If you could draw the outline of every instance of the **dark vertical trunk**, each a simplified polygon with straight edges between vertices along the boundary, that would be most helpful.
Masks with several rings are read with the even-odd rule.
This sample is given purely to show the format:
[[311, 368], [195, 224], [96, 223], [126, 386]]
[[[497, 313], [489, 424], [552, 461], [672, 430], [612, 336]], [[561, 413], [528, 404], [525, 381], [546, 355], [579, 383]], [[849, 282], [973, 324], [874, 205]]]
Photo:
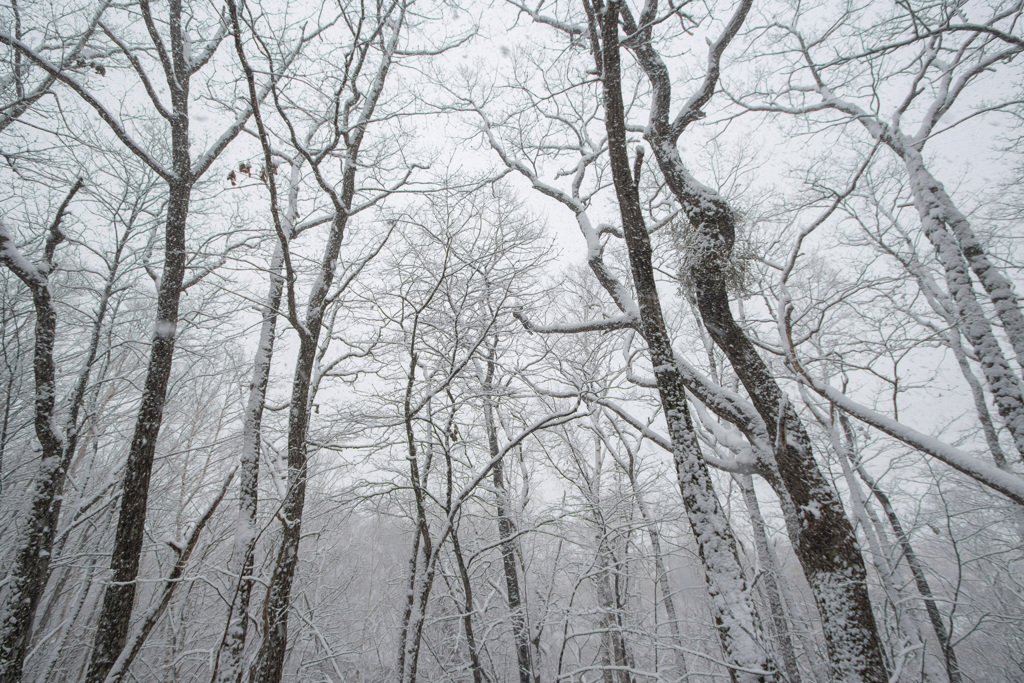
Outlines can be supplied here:
[[496, 343], [492, 342], [488, 350], [485, 384], [486, 398], [484, 418], [490, 457], [495, 463], [491, 474], [496, 497], [495, 504], [498, 529], [499, 543], [506, 588], [506, 594], [516, 653], [519, 683], [532, 683], [534, 678], [528, 623], [518, 578], [514, 523], [510, 516], [508, 495], [504, 479], [503, 460], [498, 458], [500, 451], [494, 413], [494, 387]]
[[19, 537], [15, 563], [8, 575], [8, 595], [3, 607], [3, 638], [0, 642], [0, 682], [15, 683], [20, 680], [22, 667], [31, 637], [33, 618], [48, 576], [49, 552], [55, 532], [55, 504], [63, 487], [65, 471], [62, 465], [63, 437], [56, 431], [53, 418], [55, 386], [53, 348], [56, 330], [56, 313], [51, 303], [49, 288], [45, 283], [32, 288], [36, 316], [34, 354], [35, 398], [35, 433], [42, 449], [40, 466], [33, 492], [29, 517]]
[[87, 683], [101, 683], [125, 645], [136, 594], [136, 583], [143, 545], [150, 480], [173, 361], [180, 299], [187, 262], [186, 229], [192, 189], [196, 180], [191, 168], [189, 121], [189, 85], [191, 65], [187, 63], [181, 0], [170, 0], [168, 11], [168, 27], [170, 39], [170, 63], [165, 65], [173, 116], [169, 121], [172, 169], [168, 180], [169, 188], [164, 238], [164, 265], [158, 288], [155, 325], [141, 403], [127, 457], [111, 564], [110, 582], [105, 590], [86, 679]]
[[454, 553], [458, 568], [464, 596], [463, 611], [463, 624], [466, 637], [474, 683], [484, 683], [486, 679], [480, 660], [473, 623], [474, 606], [471, 580], [458, 539], [458, 530], [453, 528], [451, 535]]
[[[398, 17], [379, 17], [380, 21], [388, 21], [394, 30], [383, 47], [384, 52], [356, 122], [346, 136], [345, 160], [340, 192], [326, 183], [315, 164], [314, 169], [318, 182], [332, 202], [334, 215], [317, 273], [318, 277], [308, 299], [305, 318], [297, 327], [300, 341], [293, 379], [288, 426], [288, 488], [282, 505], [283, 535], [272, 574], [263, 613], [263, 639], [251, 677], [252, 683], [276, 683], [281, 679], [288, 640], [287, 629], [291, 592], [297, 565], [307, 478], [307, 438], [313, 375], [321, 332], [341, 245], [344, 239], [354, 195], [360, 149], [366, 130], [382, 92], [395, 50], [404, 14], [399, 7]], [[255, 106], [256, 95], [250, 72], [249, 86], [257, 122], [262, 131], [262, 120]]]
[[171, 182], [165, 229], [165, 260], [158, 293], [156, 321], [140, 409], [129, 450], [122, 487], [119, 513], [111, 562], [110, 582], [105, 590], [90, 663], [86, 677], [87, 683], [102, 683], [125, 644], [136, 595], [136, 581], [142, 553], [150, 479], [173, 360], [179, 303], [186, 265], [186, 223], [192, 186], [187, 157], [187, 117], [175, 126], [176, 157], [184, 155], [184, 159], [176, 159], [175, 168], [179, 175]]
[[[408, 453], [407, 458], [410, 470], [410, 483], [413, 490], [416, 510], [416, 527], [414, 533], [413, 555], [410, 561], [409, 591], [401, 631], [399, 662], [400, 682], [416, 683], [418, 674], [418, 664], [427, 605], [432, 586], [436, 557], [426, 512], [427, 480], [431, 467], [432, 444], [428, 447], [425, 467], [421, 476], [414, 427], [415, 414], [412, 405], [412, 396], [418, 359], [415, 344], [417, 339], [418, 311], [413, 326], [409, 368], [403, 410]], [[421, 544], [423, 557], [422, 573], [417, 561], [417, 554]]]
[[409, 629], [415, 604], [417, 579], [419, 571], [419, 560], [421, 536], [418, 520], [413, 534], [412, 547], [408, 564], [408, 577], [405, 600], [398, 642], [399, 648], [396, 671], [400, 681], [404, 681], [404, 677], [408, 650], [407, 643], [409, 635]]
[[774, 678], [770, 672], [774, 667], [765, 654], [761, 643], [760, 628], [742, 569], [734, 536], [714, 489], [698, 444], [686, 400], [685, 387], [675, 363], [674, 354], [662, 312], [652, 262], [652, 248], [642, 214], [636, 180], [629, 167], [619, 61], [618, 22], [620, 7], [618, 0], [614, 0], [602, 7], [587, 6], [596, 63], [602, 79], [610, 161], [640, 314], [641, 331], [647, 344], [657, 383], [662, 406], [672, 442], [675, 465], [684, 504], [705, 570], [719, 636], [731, 677], [735, 681], [758, 681]]
[[486, 679], [480, 660], [473, 622], [474, 607], [472, 585], [469, 571], [464, 558], [459, 540], [459, 531], [456, 519], [453, 515], [453, 502], [454, 474], [452, 450], [457, 432], [455, 422], [455, 403], [451, 390], [447, 391], [450, 412], [444, 428], [443, 449], [446, 466], [446, 492], [445, 513], [451, 521], [451, 536], [452, 548], [458, 569], [464, 597], [462, 618], [474, 683], [483, 683]]
[[[302, 334], [293, 382], [288, 428], [288, 487], [281, 508], [283, 531], [263, 611], [263, 640], [252, 678], [253, 683], [276, 683], [282, 678], [284, 658], [288, 643], [287, 626], [292, 584], [297, 566], [307, 479], [306, 437], [309, 417], [308, 400], [312, 367], [315, 359], [322, 315], [316, 313], [323, 304], [333, 275], [333, 267], [329, 273], [320, 272], [327, 286], [315, 290], [308, 309], [314, 313], [306, 318], [306, 331]], [[332, 265], [337, 252], [329, 259]], [[336, 240], [340, 246], [340, 234]]]
[[[47, 582], [52, 549], [61, 507], [65, 479], [75, 445], [72, 426], [70, 444], [56, 428], [55, 409], [56, 396], [55, 365], [53, 354], [57, 324], [57, 315], [51, 299], [48, 277], [53, 268], [55, 248], [65, 238], [59, 227], [66, 209], [84, 183], [79, 179], [65, 198], [50, 227], [42, 263], [28, 272], [21, 263], [9, 260], [15, 248], [5, 227], [0, 224], [0, 259], [22, 280], [32, 293], [35, 316], [35, 335], [33, 355], [34, 386], [34, 430], [41, 449], [41, 460], [34, 486], [28, 518], [18, 539], [14, 563], [7, 576], [8, 586], [4, 602], [0, 606], [0, 683], [14, 683], [20, 680], [25, 658], [31, 639], [35, 614]], [[71, 419], [76, 419], [95, 352], [94, 346], [87, 355], [84, 373], [72, 401]], [[98, 344], [99, 330], [97, 325], [92, 338]]]
[[143, 617], [108, 673], [104, 683], [121, 683], [128, 674], [133, 661], [142, 649], [153, 629], [157, 624], [167, 608], [180, 582], [189, 559], [195, 548], [202, 532], [226, 494], [234, 474], [232, 470], [218, 494], [196, 522], [183, 546], [175, 548], [177, 557], [170, 573], [163, 583], [159, 598], [147, 614]]

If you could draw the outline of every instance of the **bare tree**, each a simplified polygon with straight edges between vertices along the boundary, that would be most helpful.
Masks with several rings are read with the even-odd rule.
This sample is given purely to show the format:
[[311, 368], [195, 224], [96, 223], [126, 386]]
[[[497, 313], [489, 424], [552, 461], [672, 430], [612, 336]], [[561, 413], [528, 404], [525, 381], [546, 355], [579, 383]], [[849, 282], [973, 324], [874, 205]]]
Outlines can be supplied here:
[[[17, 543], [17, 556], [8, 578], [11, 583], [0, 612], [0, 681], [20, 681], [25, 656], [32, 634], [33, 619], [49, 574], [49, 561], [58, 524], [65, 478], [71, 457], [75, 452], [75, 426], [95, 352], [95, 343], [85, 366], [75, 395], [67, 435], [58, 429], [55, 408], [57, 389], [55, 378], [54, 347], [57, 330], [57, 316], [48, 279], [55, 266], [56, 247], [66, 238], [61, 226], [69, 205], [85, 182], [79, 178], [71, 187], [48, 229], [42, 260], [34, 265], [22, 255], [6, 225], [0, 222], [0, 260], [31, 290], [35, 315], [35, 335], [33, 357], [35, 392], [34, 431], [42, 450], [40, 467], [31, 501], [30, 517]], [[97, 325], [94, 337], [98, 341], [99, 329]]]
[[[366, 132], [374, 117], [396, 51], [406, 15], [405, 5], [394, 1], [348, 24], [354, 34], [341, 62], [345, 66], [332, 97], [335, 107], [329, 119], [312, 122], [308, 137], [300, 140], [292, 119], [296, 115], [282, 105], [283, 96], [275, 88], [274, 97], [292, 145], [309, 166], [320, 189], [332, 204], [329, 230], [302, 320], [296, 307], [295, 276], [288, 256], [288, 235], [284, 230], [275, 197], [272, 193], [272, 210], [286, 271], [287, 316], [299, 339], [288, 417], [288, 482], [281, 510], [284, 528], [263, 610], [263, 637], [251, 680], [266, 683], [280, 680], [288, 641], [287, 628], [292, 586], [298, 561], [302, 516], [306, 493], [309, 416], [314, 388], [314, 366], [319, 356], [321, 334], [331, 297], [337, 298], [333, 285], [338, 263], [338, 255], [352, 214], [360, 210], [356, 203], [356, 179], [360, 166], [360, 155]], [[276, 194], [273, 172], [274, 164], [261, 115], [257, 119], [270, 191]], [[336, 156], [344, 160], [341, 180], [336, 186], [326, 175], [325, 163]], [[313, 136], [322, 125], [330, 126], [327, 141], [319, 146]], [[251, 102], [258, 99], [251, 68], [247, 66]], [[244, 65], [246, 61], [240, 39], [235, 48]], [[224, 674], [237, 679], [237, 670], [226, 669]], [[234, 24], [239, 25], [233, 4]], [[380, 197], [369, 199], [371, 206]], [[369, 60], [376, 54], [376, 64]], [[354, 273], [342, 284], [347, 285]]]

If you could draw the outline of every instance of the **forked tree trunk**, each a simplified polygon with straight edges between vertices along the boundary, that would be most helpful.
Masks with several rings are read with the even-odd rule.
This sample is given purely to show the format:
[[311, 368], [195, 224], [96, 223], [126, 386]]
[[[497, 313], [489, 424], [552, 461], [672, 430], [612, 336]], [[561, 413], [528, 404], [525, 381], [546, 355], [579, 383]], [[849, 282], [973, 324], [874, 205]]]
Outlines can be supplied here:
[[744, 21], [750, 3], [742, 3], [719, 40], [710, 47], [710, 67], [701, 91], [687, 104], [687, 108], [670, 124], [671, 83], [667, 69], [653, 47], [649, 19], [657, 9], [649, 3], [639, 29], [629, 14], [622, 15], [635, 43], [638, 59], [654, 89], [647, 136], [665, 180], [698, 237], [692, 269], [698, 307], [712, 340], [723, 350], [770, 432], [779, 435], [776, 453], [778, 495], [789, 498], [802, 517], [799, 521], [786, 516], [792, 543], [812, 589], [821, 617], [835, 681], [854, 677], [874, 683], [888, 682], [886, 667], [866, 585], [866, 570], [850, 524], [836, 493], [815, 463], [809, 438], [800, 419], [750, 340], [736, 323], [731, 312], [723, 267], [731, 253], [736, 233], [736, 218], [722, 197], [689, 175], [675, 145], [685, 126], [701, 117], [700, 108], [713, 96], [721, 54]]
[[388, 19], [393, 34], [386, 38], [382, 58], [368, 90], [357, 121], [348, 133], [343, 176], [339, 193], [320, 181], [321, 188], [330, 196], [335, 214], [330, 227], [314, 286], [309, 295], [305, 318], [298, 328], [299, 346], [293, 379], [288, 424], [288, 484], [281, 510], [283, 533], [270, 581], [263, 613], [263, 638], [251, 678], [254, 683], [276, 683], [281, 680], [288, 641], [287, 630], [292, 586], [298, 561], [307, 478], [307, 436], [309, 424], [310, 395], [315, 361], [329, 294], [335, 275], [338, 256], [345, 233], [354, 196], [360, 148], [384, 85], [398, 41], [399, 30], [404, 19], [404, 8], [398, 6], [398, 16]]
[[801, 420], [751, 343], [733, 319], [721, 270], [720, 256], [732, 248], [732, 218], [726, 207], [718, 205], [722, 212], [717, 219], [728, 217], [726, 221], [710, 220], [703, 207], [710, 206], [706, 199], [702, 205], [689, 203], [692, 221], [706, 230], [707, 243], [699, 256], [695, 274], [702, 317], [713, 339], [725, 352], [755, 406], [770, 430], [779, 434], [775, 457], [782, 490], [776, 493], [790, 498], [799, 515], [799, 521], [787, 516], [787, 525], [792, 544], [813, 592], [822, 620], [834, 681], [856, 676], [865, 681], [884, 683], [888, 677], [866, 583], [866, 570], [850, 522], [834, 489], [823, 475], [814, 458], [809, 437]]
[[735, 681], [760, 681], [772, 679], [774, 666], [763, 649], [760, 626], [742, 569], [735, 538], [712, 485], [707, 466], [699, 447], [686, 400], [685, 387], [676, 364], [667, 328], [663, 316], [652, 263], [652, 249], [642, 213], [636, 179], [629, 166], [624, 109], [621, 89], [619, 31], [620, 0], [613, 0], [602, 6], [587, 4], [595, 61], [602, 80], [610, 162], [640, 315], [641, 331], [647, 344], [672, 444], [676, 471], [686, 511], [704, 567], [719, 636], [731, 678]]

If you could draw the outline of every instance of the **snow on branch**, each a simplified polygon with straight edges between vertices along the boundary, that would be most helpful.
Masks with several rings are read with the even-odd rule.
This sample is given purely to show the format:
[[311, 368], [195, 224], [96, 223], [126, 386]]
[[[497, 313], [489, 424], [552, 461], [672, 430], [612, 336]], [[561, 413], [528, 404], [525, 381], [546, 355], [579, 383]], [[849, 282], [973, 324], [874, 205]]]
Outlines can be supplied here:
[[20, 279], [31, 288], [44, 284], [45, 278], [35, 265], [28, 261], [17, 247], [5, 221], [0, 216], [0, 262], [6, 266]]
[[600, 320], [584, 321], [576, 323], [569, 323], [545, 325], [539, 325], [532, 322], [520, 311], [513, 311], [513, 316], [530, 332], [542, 334], [572, 334], [590, 332], [603, 332], [626, 329], [637, 329], [638, 321], [632, 316], [622, 315]]
[[[655, 431], [647, 424], [627, 411], [615, 402], [608, 399], [599, 399], [597, 403], [612, 412], [662, 449], [670, 453], [674, 453], [673, 444], [669, 438]], [[727, 460], [703, 453], [703, 458], [709, 465], [724, 471], [740, 474], [754, 474], [761, 472], [753, 460], [742, 458], [734, 460]]]
[[804, 378], [812, 389], [849, 414], [911, 447], [934, 457], [964, 474], [997, 491], [1019, 504], [1024, 505], [1024, 478], [1001, 470], [994, 466], [981, 461], [962, 450], [866, 407], [826, 383], [816, 380], [804, 374]]
[[169, 171], [132, 138], [113, 114], [80, 83], [23, 42], [4, 32], [0, 32], [0, 44], [4, 44], [16, 50], [38, 65], [51, 76], [66, 85], [91, 107], [95, 110], [120, 141], [137, 157], [164, 179], [169, 180], [173, 178], [173, 173]]

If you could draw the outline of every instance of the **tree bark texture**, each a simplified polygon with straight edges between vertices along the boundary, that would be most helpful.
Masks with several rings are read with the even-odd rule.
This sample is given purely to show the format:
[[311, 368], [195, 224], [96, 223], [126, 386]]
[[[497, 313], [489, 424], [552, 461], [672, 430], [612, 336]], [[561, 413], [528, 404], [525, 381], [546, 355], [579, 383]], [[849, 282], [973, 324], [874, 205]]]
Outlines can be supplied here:
[[671, 123], [669, 117], [671, 82], [668, 70], [653, 46], [650, 21], [657, 11], [657, 5], [649, 2], [638, 24], [626, 10], [622, 15], [625, 28], [630, 33], [637, 59], [650, 81], [653, 91], [647, 136], [664, 179], [699, 237], [692, 270], [699, 312], [712, 339], [724, 351], [770, 433], [780, 434], [771, 481], [784, 489], [777, 493], [792, 502], [800, 515], [799, 521], [787, 515], [790, 537], [818, 604], [835, 681], [851, 677], [881, 683], [888, 678], [866, 584], [866, 570], [850, 523], [835, 492], [816, 465], [803, 424], [754, 347], [732, 316], [723, 268], [732, 250], [736, 232], [736, 218], [722, 197], [689, 174], [678, 153], [677, 140], [686, 126], [704, 116], [701, 110], [714, 93], [722, 53], [744, 21], [751, 4], [745, 1], [738, 7], [720, 39], [710, 45], [708, 71], [700, 89]]
[[652, 248], [643, 217], [636, 180], [629, 167], [624, 110], [622, 99], [618, 32], [620, 3], [615, 0], [603, 6], [588, 6], [596, 63], [602, 79], [610, 161], [640, 314], [641, 329], [647, 345], [673, 447], [673, 455], [683, 501], [705, 570], [709, 593], [721, 643], [730, 675], [734, 681], [761, 681], [774, 679], [773, 666], [763, 648], [760, 628], [728, 519], [718, 500], [698, 444], [686, 400], [685, 388], [674, 360], [674, 354], [662, 312], [652, 262]]
[[175, 123], [175, 169], [180, 175], [171, 182], [165, 229], [165, 260], [158, 293], [156, 321], [140, 409], [129, 450], [121, 492], [121, 500], [112, 554], [110, 582], [105, 590], [90, 662], [86, 678], [87, 683], [101, 683], [125, 645], [136, 594], [136, 583], [143, 545], [150, 479], [173, 360], [179, 303], [186, 265], [186, 223], [192, 186], [187, 144], [187, 115]]
[[[17, 539], [14, 563], [7, 576], [7, 592], [0, 610], [0, 683], [14, 683], [20, 680], [25, 657], [31, 640], [34, 618], [48, 578], [50, 561], [59, 518], [66, 475], [74, 449], [73, 430], [69, 453], [64, 435], [57, 429], [55, 412], [56, 392], [54, 349], [57, 326], [57, 314], [53, 304], [48, 277], [54, 266], [53, 257], [57, 246], [64, 238], [60, 225], [68, 205], [84, 184], [80, 178], [73, 186], [58, 210], [47, 236], [43, 262], [34, 267], [21, 258], [6, 227], [0, 224], [0, 259], [31, 291], [35, 316], [35, 337], [33, 350], [34, 396], [34, 431], [41, 448], [41, 459], [33, 490], [28, 518]], [[84, 393], [84, 386], [73, 398], [72, 420], [77, 418], [77, 408]], [[94, 348], [91, 356], [87, 356], [85, 368], [90, 368], [95, 352]], [[98, 328], [93, 336], [98, 341]]]

